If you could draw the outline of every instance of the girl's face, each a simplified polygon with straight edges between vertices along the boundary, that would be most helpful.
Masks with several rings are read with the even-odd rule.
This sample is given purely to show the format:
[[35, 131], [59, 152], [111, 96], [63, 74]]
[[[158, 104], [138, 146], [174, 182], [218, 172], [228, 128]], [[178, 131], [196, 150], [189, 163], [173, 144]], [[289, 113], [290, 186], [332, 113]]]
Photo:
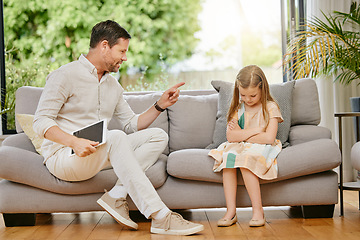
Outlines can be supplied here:
[[244, 101], [245, 104], [249, 106], [256, 106], [256, 105], [261, 103], [261, 89], [257, 86], [258, 87], [254, 87], [242, 88], [240, 85], [239, 89], [240, 97], [242, 101]]

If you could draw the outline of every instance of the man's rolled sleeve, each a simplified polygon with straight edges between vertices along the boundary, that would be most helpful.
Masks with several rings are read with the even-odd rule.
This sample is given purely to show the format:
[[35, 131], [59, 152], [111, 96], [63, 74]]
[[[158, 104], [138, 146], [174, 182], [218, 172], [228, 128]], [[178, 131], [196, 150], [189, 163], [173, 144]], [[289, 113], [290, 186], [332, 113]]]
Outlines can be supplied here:
[[46, 84], [43, 91], [34, 117], [33, 127], [34, 131], [43, 138], [47, 130], [53, 126], [57, 126], [55, 119], [60, 109], [66, 100], [68, 93], [67, 89], [63, 86], [68, 86], [69, 84], [65, 82], [67, 78], [62, 74], [56, 71], [49, 75], [47, 79]]
[[120, 124], [123, 131], [128, 134], [138, 131], [137, 125], [138, 123], [138, 119], [140, 114], [135, 114], [126, 101], [123, 97], [123, 96], [122, 92], [115, 110], [114, 116], [116, 117]]
[[44, 136], [48, 129], [54, 126], [57, 126], [56, 122], [54, 120], [44, 117], [37, 117], [39, 118], [34, 118], [33, 128], [36, 133], [41, 137], [44, 138]]
[[134, 132], [138, 131], [137, 125], [138, 123], [138, 119], [140, 114], [135, 114], [137, 115], [134, 115], [131, 119], [129, 126], [125, 126], [125, 132], [129, 131], [130, 132]]

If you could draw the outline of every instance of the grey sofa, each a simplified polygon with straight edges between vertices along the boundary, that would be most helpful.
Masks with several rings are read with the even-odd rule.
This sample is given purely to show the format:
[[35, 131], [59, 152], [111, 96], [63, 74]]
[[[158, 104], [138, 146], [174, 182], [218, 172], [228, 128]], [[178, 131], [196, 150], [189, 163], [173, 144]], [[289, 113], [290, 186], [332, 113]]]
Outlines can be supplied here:
[[[217, 134], [219, 117], [221, 91], [209, 90], [194, 91], [182, 91], [178, 102], [161, 114], [151, 127], [160, 127], [170, 135], [168, 147], [159, 159], [146, 173], [164, 201], [170, 209], [188, 209], [225, 207], [221, 173], [214, 173], [212, 169], [214, 161], [207, 154], [209, 150], [205, 148], [213, 143]], [[340, 164], [340, 152], [336, 143], [332, 140], [330, 130], [316, 125], [320, 123], [320, 110], [315, 80], [303, 79], [296, 82], [290, 94], [291, 112], [286, 113], [289, 123], [289, 128], [286, 136], [288, 144], [278, 156], [279, 178], [271, 181], [261, 181], [262, 196], [264, 206], [301, 206], [305, 218], [312, 217], [333, 217], [334, 206], [338, 200], [338, 175], [332, 170]], [[102, 210], [96, 203], [106, 189], [111, 189], [117, 179], [112, 169], [103, 170], [91, 179], [81, 182], [66, 182], [58, 179], [49, 173], [43, 163], [43, 157], [36, 152], [32, 143], [17, 122], [17, 134], [7, 137], [0, 148], [0, 185], [0, 210], [7, 226], [35, 224], [35, 213], [75, 212], [96, 211]], [[21, 87], [16, 94], [16, 113], [34, 114], [42, 89], [33, 87]], [[124, 96], [135, 112], [140, 113], [153, 104], [160, 97], [158, 92], [142, 92], [138, 93], [128, 93]], [[237, 200], [237, 207], [250, 207], [251, 203], [239, 173]], [[112, 119], [108, 128], [117, 128], [117, 123]], [[135, 206], [129, 198], [130, 209], [135, 210]]]

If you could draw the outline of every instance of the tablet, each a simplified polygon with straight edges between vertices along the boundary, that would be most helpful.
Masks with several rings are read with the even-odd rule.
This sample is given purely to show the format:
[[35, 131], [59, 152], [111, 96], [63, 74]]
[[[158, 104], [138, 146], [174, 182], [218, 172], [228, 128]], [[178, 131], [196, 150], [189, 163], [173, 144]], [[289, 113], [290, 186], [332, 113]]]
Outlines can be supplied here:
[[[105, 143], [106, 141], [107, 123], [106, 119], [104, 119], [84, 127], [73, 132], [72, 134], [77, 137], [82, 138], [88, 139], [99, 143], [96, 147], [101, 145]], [[71, 155], [75, 154], [73, 150], [71, 148]]]

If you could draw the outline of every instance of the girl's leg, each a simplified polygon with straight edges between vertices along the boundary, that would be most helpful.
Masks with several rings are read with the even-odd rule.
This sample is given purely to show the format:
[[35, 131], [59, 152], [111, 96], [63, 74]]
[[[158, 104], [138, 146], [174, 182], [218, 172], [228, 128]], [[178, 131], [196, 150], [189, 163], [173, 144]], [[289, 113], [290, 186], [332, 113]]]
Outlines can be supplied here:
[[245, 186], [249, 195], [252, 204], [253, 214], [252, 220], [261, 220], [264, 218], [264, 214], [262, 204], [260, 188], [259, 178], [249, 170], [244, 168], [241, 168], [241, 172], [244, 180]]
[[236, 213], [236, 202], [237, 182], [237, 169], [231, 168], [224, 168], [223, 171], [223, 181], [224, 191], [226, 202], [227, 211], [223, 219], [225, 219], [232, 220]]

